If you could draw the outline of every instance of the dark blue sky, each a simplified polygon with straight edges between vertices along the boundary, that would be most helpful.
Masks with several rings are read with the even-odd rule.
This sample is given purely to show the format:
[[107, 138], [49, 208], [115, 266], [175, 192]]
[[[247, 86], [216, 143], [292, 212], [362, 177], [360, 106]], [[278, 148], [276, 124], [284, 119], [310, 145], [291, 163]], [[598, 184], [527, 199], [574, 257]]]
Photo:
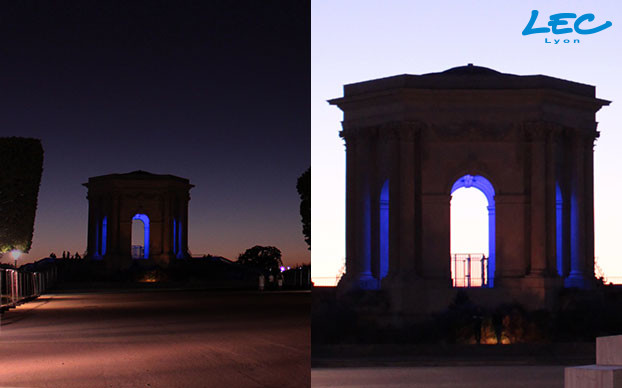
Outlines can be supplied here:
[[193, 254], [209, 253], [233, 258], [253, 245], [274, 245], [281, 249], [286, 263], [309, 262], [309, 253], [302, 237], [296, 179], [310, 164], [310, 15], [308, 2], [274, 1], [255, 2], [179, 1], [118, 2], [89, 0], [70, 2], [2, 2], [0, 16], [0, 136], [23, 136], [41, 138], [45, 152], [43, 177], [40, 192], [31, 259], [42, 257], [53, 251], [59, 256], [66, 249], [82, 253], [86, 247], [87, 208], [86, 189], [80, 185], [92, 176], [141, 170], [187, 177], [196, 186], [191, 192], [189, 223], [189, 247]]

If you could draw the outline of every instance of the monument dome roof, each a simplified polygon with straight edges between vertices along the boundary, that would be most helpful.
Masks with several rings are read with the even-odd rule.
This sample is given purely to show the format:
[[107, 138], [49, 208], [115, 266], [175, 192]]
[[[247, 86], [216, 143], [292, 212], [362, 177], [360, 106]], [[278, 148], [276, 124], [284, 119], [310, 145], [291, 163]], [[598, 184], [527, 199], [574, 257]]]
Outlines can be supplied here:
[[[328, 101], [337, 104], [349, 98], [378, 93], [383, 93], [403, 89], [454, 90], [472, 90], [476, 89], [485, 90], [506, 90], [537, 89], [554, 90], [582, 97], [595, 98], [595, 87], [580, 83], [543, 75], [519, 75], [504, 73], [486, 67], [469, 64], [465, 66], [454, 67], [441, 72], [423, 74], [419, 75], [405, 74], [361, 82], [350, 84], [344, 86], [344, 97]], [[609, 102], [602, 100], [603, 104]]]

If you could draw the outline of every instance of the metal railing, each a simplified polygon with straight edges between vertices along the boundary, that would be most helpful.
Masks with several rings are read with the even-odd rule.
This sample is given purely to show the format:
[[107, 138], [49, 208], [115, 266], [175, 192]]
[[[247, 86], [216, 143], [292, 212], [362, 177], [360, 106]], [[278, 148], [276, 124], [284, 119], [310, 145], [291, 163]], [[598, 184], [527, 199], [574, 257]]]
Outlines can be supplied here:
[[131, 257], [134, 259], [140, 259], [144, 258], [144, 246], [140, 245], [132, 245], [131, 248]]
[[57, 270], [55, 266], [48, 270], [41, 272], [34, 272], [22, 271], [14, 269], [0, 268], [0, 309], [14, 307], [28, 300], [39, 296], [55, 282], [57, 275]]
[[453, 287], [488, 287], [488, 259], [484, 254], [478, 253], [466, 253], [464, 254], [453, 254], [451, 258], [451, 271]]

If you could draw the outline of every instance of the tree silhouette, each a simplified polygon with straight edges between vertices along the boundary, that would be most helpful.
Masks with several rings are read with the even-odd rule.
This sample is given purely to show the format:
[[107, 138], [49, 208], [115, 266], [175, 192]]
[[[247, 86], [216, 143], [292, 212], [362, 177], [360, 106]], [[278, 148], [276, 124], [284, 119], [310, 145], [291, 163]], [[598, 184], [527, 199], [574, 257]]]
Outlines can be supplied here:
[[40, 139], [14, 137], [0, 138], [0, 251], [4, 252], [17, 249], [27, 253], [31, 248], [38, 194], [41, 179], [43, 162], [43, 150]]
[[278, 248], [270, 246], [265, 247], [261, 246], [254, 246], [254, 247], [247, 249], [244, 253], [239, 255], [237, 262], [244, 265], [257, 269], [263, 272], [271, 273], [275, 274], [280, 272], [280, 268], [282, 265], [281, 256], [281, 252]]
[[297, 179], [297, 190], [301, 198], [300, 211], [303, 227], [303, 234], [305, 237], [305, 241], [308, 245], [308, 249], [311, 250], [311, 169], [309, 168]]

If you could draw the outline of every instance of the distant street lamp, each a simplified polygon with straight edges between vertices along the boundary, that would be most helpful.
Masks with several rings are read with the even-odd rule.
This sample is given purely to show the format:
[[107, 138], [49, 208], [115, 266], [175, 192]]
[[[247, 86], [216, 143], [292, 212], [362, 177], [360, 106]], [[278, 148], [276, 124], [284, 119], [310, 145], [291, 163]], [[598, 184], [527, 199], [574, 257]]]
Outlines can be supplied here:
[[19, 250], [15, 249], [10, 252], [12, 256], [14, 259], [14, 266], [17, 270], [17, 262], [22, 252]]

